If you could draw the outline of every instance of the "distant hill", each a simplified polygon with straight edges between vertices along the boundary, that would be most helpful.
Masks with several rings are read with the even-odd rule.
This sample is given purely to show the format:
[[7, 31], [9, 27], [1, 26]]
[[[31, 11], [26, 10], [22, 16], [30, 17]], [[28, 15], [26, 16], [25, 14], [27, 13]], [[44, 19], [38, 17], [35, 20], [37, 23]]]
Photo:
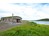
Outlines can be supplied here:
[[36, 20], [39, 21], [49, 21], [49, 19], [47, 18], [43, 19]]

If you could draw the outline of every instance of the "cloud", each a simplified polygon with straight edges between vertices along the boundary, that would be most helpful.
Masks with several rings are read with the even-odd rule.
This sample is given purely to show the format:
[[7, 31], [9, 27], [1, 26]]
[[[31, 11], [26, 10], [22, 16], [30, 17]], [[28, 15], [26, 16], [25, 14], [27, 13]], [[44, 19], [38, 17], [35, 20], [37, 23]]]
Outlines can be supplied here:
[[0, 13], [8, 13], [10, 12], [0, 9]]
[[37, 0], [0, 0], [0, 3], [49, 3], [49, 0], [39, 0], [41, 1]]
[[49, 3], [41, 3], [39, 4], [44, 6], [45, 5], [49, 5]]
[[35, 20], [45, 18], [49, 18], [49, 6], [46, 5], [49, 5], [49, 4], [45, 3], [44, 4], [38, 3], [2, 3], [2, 6], [0, 3], [0, 10], [1, 8], [0, 13], [0, 17], [7, 16], [12, 16], [12, 12], [15, 16], [19, 16], [23, 18], [23, 20]]
[[[0, 0], [0, 3], [33, 3], [38, 1], [39, 3], [39, 0]], [[44, 0], [44, 1], [45, 1], [46, 0]], [[40, 2], [41, 2], [41, 1], [40, 0]]]
[[25, 6], [31, 6], [35, 3], [11, 3], [14, 5]]

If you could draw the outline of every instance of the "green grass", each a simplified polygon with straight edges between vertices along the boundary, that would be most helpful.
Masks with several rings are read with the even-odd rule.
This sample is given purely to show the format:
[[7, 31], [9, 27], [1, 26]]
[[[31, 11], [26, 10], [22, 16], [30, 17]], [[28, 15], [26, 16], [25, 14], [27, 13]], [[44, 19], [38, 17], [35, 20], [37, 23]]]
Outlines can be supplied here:
[[19, 26], [16, 26], [7, 30], [0, 32], [0, 36], [49, 36], [49, 25], [45, 25], [37, 24], [33, 22], [28, 22], [25, 24], [23, 24]]

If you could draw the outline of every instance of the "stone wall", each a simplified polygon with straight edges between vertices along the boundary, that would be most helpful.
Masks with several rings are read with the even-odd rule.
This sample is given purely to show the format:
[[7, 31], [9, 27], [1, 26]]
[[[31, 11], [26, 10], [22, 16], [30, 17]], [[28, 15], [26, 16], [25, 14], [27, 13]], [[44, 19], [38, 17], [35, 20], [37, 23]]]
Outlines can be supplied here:
[[[16, 23], [21, 23], [21, 18], [20, 20], [14, 19], [12, 21], [12, 18], [8, 18], [4, 19], [3, 21], [3, 18], [1, 22], [12, 23], [10, 22]], [[17, 21], [18, 21], [19, 22], [17, 22]]]

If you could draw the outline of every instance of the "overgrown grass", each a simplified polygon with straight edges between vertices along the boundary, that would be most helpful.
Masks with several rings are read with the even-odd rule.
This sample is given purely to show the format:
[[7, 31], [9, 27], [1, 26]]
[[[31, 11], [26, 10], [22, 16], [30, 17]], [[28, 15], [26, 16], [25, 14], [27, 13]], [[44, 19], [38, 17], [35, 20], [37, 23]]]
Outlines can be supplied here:
[[49, 36], [49, 25], [43, 25], [37, 24], [33, 22], [28, 22], [25, 24], [23, 24], [19, 26], [14, 27], [5, 31], [0, 32], [0, 35], [3, 36]]

